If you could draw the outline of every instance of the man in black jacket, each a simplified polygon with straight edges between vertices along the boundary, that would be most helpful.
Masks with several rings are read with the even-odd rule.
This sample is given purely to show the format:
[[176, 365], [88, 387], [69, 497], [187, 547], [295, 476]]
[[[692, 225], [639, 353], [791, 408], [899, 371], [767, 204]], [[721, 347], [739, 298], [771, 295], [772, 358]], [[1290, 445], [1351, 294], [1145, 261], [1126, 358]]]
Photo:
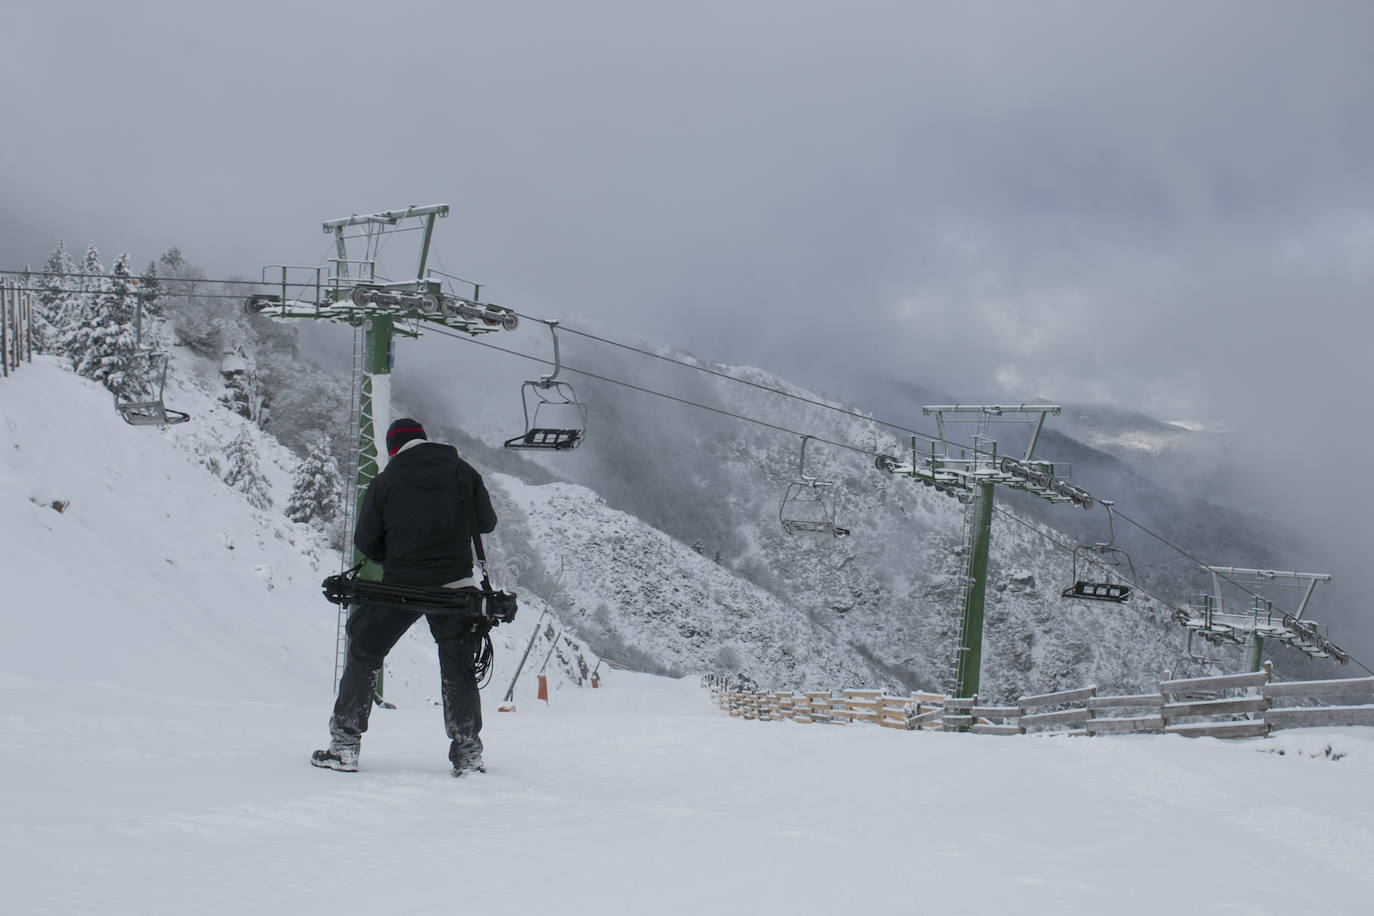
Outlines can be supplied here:
[[[420, 423], [407, 417], [391, 423], [385, 440], [390, 461], [366, 489], [353, 543], [363, 555], [383, 566], [383, 583], [420, 586], [477, 587], [473, 572], [472, 533], [491, 533], [497, 520], [481, 475], [449, 445], [429, 442]], [[367, 728], [377, 674], [387, 654], [422, 613], [363, 604], [348, 621], [349, 651], [330, 725], [331, 748], [314, 752], [311, 761], [316, 766], [351, 772], [357, 769], [361, 737]], [[476, 682], [475, 661], [484, 633], [475, 630], [472, 622], [447, 613], [424, 614], [438, 647], [445, 723], [451, 742], [449, 756], [455, 776], [483, 771], [480, 697]]]

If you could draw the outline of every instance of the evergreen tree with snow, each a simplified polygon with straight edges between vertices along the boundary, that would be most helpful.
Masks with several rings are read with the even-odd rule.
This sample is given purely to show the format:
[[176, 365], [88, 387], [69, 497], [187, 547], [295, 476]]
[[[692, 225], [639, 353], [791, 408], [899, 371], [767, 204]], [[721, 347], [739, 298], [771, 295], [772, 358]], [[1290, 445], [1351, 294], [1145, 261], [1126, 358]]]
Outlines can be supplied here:
[[332, 454], [332, 445], [328, 438], [322, 437], [311, 447], [307, 456], [295, 473], [292, 490], [285, 512], [288, 518], [299, 523], [320, 522], [327, 526], [341, 514], [341, 482], [338, 465]]
[[261, 509], [268, 509], [272, 504], [269, 482], [260, 470], [254, 438], [250, 426], [245, 426], [226, 448], [224, 459], [224, 483], [245, 495], [252, 506]]
[[150, 396], [148, 355], [139, 345], [139, 299], [129, 267], [129, 256], [125, 254], [118, 258], [108, 277], [87, 295], [94, 298], [82, 308], [81, 322], [69, 329], [64, 341], [64, 348], [72, 360], [76, 373], [100, 382], [122, 400], [137, 400]]
[[144, 320], [161, 315], [162, 311], [162, 285], [156, 261], [150, 261], [142, 276], [135, 279]]
[[91, 242], [83, 259], [82, 265], [77, 277], [77, 289], [92, 302], [104, 291], [106, 284], [105, 270], [100, 260], [100, 256], [95, 244]]
[[104, 282], [104, 269], [93, 241], [89, 246], [80, 266], [70, 274], [69, 292], [59, 318], [56, 345], [59, 350], [76, 362], [80, 348], [84, 341], [84, 331]]
[[71, 319], [71, 314], [77, 306], [77, 267], [63, 241], [59, 241], [58, 245], [45, 262], [36, 283], [37, 293], [32, 326], [34, 349], [44, 352], [51, 352], [58, 349]]

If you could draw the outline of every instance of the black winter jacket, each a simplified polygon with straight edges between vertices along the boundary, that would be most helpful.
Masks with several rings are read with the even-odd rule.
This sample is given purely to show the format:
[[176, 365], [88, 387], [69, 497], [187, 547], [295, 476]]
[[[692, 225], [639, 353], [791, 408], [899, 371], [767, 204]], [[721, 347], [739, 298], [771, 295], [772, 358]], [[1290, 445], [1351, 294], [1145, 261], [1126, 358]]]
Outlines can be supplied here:
[[477, 530], [484, 534], [493, 531], [498, 521], [480, 473], [458, 456], [454, 446], [425, 442], [398, 453], [367, 487], [355, 532], [355, 545], [364, 555], [383, 566], [382, 582], [435, 587], [472, 575], [473, 561], [470, 519], [475, 518]]

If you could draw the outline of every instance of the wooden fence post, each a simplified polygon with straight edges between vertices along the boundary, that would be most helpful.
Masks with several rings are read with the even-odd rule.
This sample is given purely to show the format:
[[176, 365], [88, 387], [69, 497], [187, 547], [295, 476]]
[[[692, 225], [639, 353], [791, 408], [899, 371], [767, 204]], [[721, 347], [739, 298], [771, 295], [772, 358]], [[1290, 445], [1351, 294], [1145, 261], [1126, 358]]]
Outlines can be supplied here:
[[3, 377], [8, 377], [9, 373], [9, 294], [8, 283], [0, 277], [0, 366], [3, 370]]
[[33, 318], [32, 313], [32, 297], [26, 286], [23, 297], [24, 321], [26, 330], [25, 337], [25, 350], [26, 362], [32, 363], [33, 350], [32, 339]]

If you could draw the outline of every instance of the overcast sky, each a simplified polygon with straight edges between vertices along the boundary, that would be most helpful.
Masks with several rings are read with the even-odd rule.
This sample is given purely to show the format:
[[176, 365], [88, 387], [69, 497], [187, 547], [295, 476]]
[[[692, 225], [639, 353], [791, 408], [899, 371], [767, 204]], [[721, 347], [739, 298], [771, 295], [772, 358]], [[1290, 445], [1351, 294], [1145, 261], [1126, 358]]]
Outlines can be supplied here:
[[[414, 204], [449, 203], [434, 243], [444, 269], [485, 282], [491, 299], [532, 314], [613, 322], [628, 337], [686, 347], [707, 358], [765, 366], [823, 386], [857, 366], [965, 396], [1117, 403], [1170, 419], [1224, 422], [1326, 499], [1348, 499], [1351, 482], [1325, 479], [1333, 464], [1370, 447], [1368, 352], [1374, 225], [1374, 4], [1367, 2], [832, 2], [371, 2], [203, 4], [8, 0], [0, 9], [0, 259], [6, 267], [41, 261], [60, 238], [79, 253], [93, 239], [107, 259], [127, 249], [140, 265], [175, 244], [212, 276], [256, 276], [263, 263], [317, 264], [328, 252], [323, 219]], [[1371, 510], [1368, 484], [1354, 484], [1357, 503]]]

